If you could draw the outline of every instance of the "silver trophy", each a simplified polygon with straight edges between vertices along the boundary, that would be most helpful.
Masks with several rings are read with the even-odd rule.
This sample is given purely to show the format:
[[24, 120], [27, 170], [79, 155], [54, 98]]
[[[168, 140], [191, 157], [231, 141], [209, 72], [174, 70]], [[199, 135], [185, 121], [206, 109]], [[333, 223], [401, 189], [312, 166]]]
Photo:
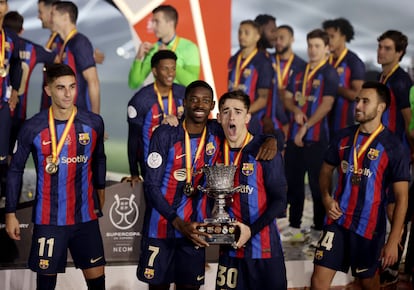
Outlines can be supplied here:
[[236, 170], [236, 165], [228, 165], [218, 164], [214, 166], [204, 166], [202, 170], [205, 174], [206, 178], [206, 188], [199, 185], [197, 188], [204, 193], [215, 200], [214, 208], [212, 213], [213, 217], [204, 220], [205, 225], [202, 225], [197, 227], [199, 231], [208, 233], [212, 238], [204, 237], [209, 244], [234, 244], [236, 240], [236, 235], [238, 234], [238, 230], [234, 224], [236, 220], [230, 217], [225, 208], [227, 202], [238, 189], [242, 186], [234, 187], [234, 177]]

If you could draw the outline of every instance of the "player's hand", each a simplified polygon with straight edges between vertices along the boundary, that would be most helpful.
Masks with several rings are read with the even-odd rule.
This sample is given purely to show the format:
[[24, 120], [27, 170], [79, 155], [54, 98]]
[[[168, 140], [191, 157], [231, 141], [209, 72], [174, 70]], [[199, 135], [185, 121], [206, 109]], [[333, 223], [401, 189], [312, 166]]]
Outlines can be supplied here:
[[256, 160], [270, 160], [274, 158], [277, 153], [277, 142], [276, 138], [270, 137], [268, 137], [263, 143], [259, 149], [259, 150], [256, 156]]
[[171, 126], [176, 127], [179, 125], [179, 121], [177, 117], [177, 116], [170, 114], [168, 116], [167, 114], [163, 120], [162, 120], [161, 124], [167, 124]]
[[234, 246], [235, 248], [239, 248], [243, 247], [246, 243], [251, 237], [251, 232], [250, 227], [238, 221], [237, 220], [234, 224], [239, 227], [240, 231], [240, 236], [238, 240]]
[[295, 145], [299, 147], [304, 147], [303, 139], [306, 134], [307, 130], [306, 126], [301, 126], [299, 130], [295, 136], [294, 141]]
[[20, 227], [19, 222], [15, 215], [15, 213], [7, 213], [5, 217], [6, 219], [6, 231], [11, 239], [15, 240], [19, 240], [21, 239], [20, 232]]
[[301, 110], [297, 109], [294, 114], [294, 118], [296, 123], [300, 125], [303, 125], [306, 121], [307, 123], [307, 117]]
[[9, 101], [8, 100], [10, 111], [14, 111], [19, 101], [18, 94], [18, 92], [17, 91], [13, 89], [11, 93]]
[[193, 242], [196, 246], [201, 247], [208, 247], [209, 245], [204, 239], [199, 236], [202, 236], [210, 237], [207, 233], [198, 231], [196, 227], [203, 224], [192, 222], [186, 222], [181, 219], [182, 218], [176, 217], [172, 223], [175, 228], [179, 231], [186, 237]]
[[129, 182], [131, 183], [131, 187], [133, 187], [140, 182], [143, 182], [143, 178], [140, 174], [139, 176], [133, 176], [123, 177], [121, 180], [121, 182]]
[[381, 253], [381, 260], [382, 268], [384, 269], [396, 263], [398, 259], [398, 243], [391, 243], [388, 241], [384, 246]]
[[140, 46], [137, 53], [136, 58], [138, 60], [140, 60], [145, 57], [148, 53], [153, 47], [154, 45], [148, 42], [142, 42]]
[[330, 197], [326, 200], [324, 200], [324, 204], [326, 211], [327, 216], [332, 219], [335, 220], [339, 219], [342, 215], [343, 214], [339, 206], [338, 202], [331, 197]]
[[103, 63], [105, 58], [105, 54], [97, 48], [96, 48], [93, 55], [94, 59], [97, 64], [101, 64]]

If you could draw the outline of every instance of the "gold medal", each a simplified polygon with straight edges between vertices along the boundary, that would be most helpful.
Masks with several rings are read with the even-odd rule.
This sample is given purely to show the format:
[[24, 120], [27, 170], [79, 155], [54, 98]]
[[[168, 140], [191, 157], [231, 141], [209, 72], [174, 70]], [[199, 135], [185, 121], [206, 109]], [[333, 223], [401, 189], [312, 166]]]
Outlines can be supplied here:
[[359, 186], [361, 182], [361, 175], [355, 174], [353, 174], [351, 178], [351, 182], [353, 186], [354, 185]]
[[45, 171], [49, 174], [51, 175], [56, 173], [58, 170], [58, 164], [52, 162], [48, 162], [45, 167]]
[[194, 193], [194, 188], [191, 183], [186, 183], [184, 189], [184, 194], [189, 197], [190, 195], [191, 197]]
[[7, 76], [7, 70], [4, 68], [0, 68], [0, 77], [4, 78], [5, 77]]

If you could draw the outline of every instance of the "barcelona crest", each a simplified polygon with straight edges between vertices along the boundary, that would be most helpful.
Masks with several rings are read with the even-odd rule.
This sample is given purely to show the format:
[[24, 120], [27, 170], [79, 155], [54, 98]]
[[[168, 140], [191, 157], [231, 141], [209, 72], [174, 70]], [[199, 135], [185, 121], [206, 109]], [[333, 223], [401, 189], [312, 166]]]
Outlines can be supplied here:
[[78, 136], [79, 143], [82, 145], [88, 145], [90, 142], [90, 138], [89, 133], [79, 133]]
[[48, 268], [49, 268], [49, 260], [41, 259], [40, 258], [39, 264], [39, 268], [45, 270]]
[[145, 267], [144, 277], [147, 279], [153, 279], [154, 277], [154, 269], [146, 268]]
[[254, 164], [252, 163], [243, 163], [241, 171], [242, 171], [242, 172], [245, 176], [249, 176], [253, 174], [254, 170]]
[[216, 150], [215, 146], [214, 146], [213, 142], [209, 142], [206, 146], [206, 154], [210, 156], [214, 154]]
[[378, 158], [379, 154], [380, 151], [376, 149], [372, 148], [370, 148], [369, 153], [368, 151], [367, 155], [370, 160], [376, 160]]
[[320, 80], [318, 79], [314, 79], [312, 83], [313, 88], [316, 88], [320, 86]]
[[315, 259], [317, 260], [321, 260], [323, 257], [323, 251], [321, 250], [317, 250], [315, 253]]

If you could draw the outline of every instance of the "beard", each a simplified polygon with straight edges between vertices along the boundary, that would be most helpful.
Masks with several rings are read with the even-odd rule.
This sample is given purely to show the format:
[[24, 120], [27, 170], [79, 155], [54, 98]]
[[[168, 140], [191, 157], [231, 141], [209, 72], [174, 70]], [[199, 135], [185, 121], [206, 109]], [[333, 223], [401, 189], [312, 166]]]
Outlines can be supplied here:
[[289, 49], [291, 47], [288, 46], [283, 47], [281, 50], [277, 50], [276, 48], [276, 53], [280, 55], [286, 53]]
[[355, 121], [361, 124], [364, 124], [369, 122], [373, 120], [377, 117], [377, 110], [374, 110], [374, 111], [363, 115], [360, 117], [358, 117], [357, 113], [355, 116]]

